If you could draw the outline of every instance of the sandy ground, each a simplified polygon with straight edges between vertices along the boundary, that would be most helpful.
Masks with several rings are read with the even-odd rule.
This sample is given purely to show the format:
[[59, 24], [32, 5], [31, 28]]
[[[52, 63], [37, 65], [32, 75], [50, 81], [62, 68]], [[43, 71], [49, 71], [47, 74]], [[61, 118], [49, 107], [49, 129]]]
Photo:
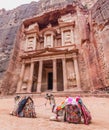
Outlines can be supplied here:
[[[48, 102], [47, 106], [44, 106], [44, 104], [46, 100], [43, 98], [36, 97], [34, 98], [33, 99], [35, 103], [35, 107], [37, 115], [37, 118], [21, 118], [13, 116], [12, 116], [9, 114], [13, 108], [14, 104], [14, 97], [9, 97], [7, 98], [0, 98], [0, 130], [109, 130], [109, 98], [102, 98], [90, 97], [86, 97], [82, 98], [83, 101], [87, 107], [90, 111], [93, 119], [92, 118], [92, 122], [90, 125], [78, 124], [70, 124], [66, 122], [59, 122], [51, 121], [50, 122], [49, 117], [53, 115], [53, 113], [51, 113], [51, 108]], [[65, 97], [59, 97], [55, 99], [57, 104], [61, 102], [64, 98]]]

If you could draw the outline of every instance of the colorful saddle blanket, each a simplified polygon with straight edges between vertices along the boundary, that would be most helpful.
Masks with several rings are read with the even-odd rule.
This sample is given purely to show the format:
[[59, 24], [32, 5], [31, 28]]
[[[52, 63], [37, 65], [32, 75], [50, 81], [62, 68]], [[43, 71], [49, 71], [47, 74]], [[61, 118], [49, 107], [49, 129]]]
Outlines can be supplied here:
[[68, 104], [70, 105], [66, 105], [65, 108], [65, 115], [66, 113], [65, 117], [65, 121], [69, 122], [70, 123], [80, 123], [81, 121], [81, 112], [78, 106], [76, 105]]

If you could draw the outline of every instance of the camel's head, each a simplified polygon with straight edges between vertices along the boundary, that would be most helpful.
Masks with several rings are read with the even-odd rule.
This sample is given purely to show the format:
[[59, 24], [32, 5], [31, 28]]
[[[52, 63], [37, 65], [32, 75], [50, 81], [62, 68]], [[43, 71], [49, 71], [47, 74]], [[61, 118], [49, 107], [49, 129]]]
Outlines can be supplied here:
[[20, 100], [21, 97], [18, 95], [14, 97], [14, 101], [16, 102], [16, 101]]
[[49, 93], [46, 93], [45, 98], [48, 100], [52, 100], [50, 99], [54, 98], [53, 94]]
[[54, 95], [50, 93], [46, 93], [45, 97], [48, 101], [49, 99], [50, 105], [54, 106], [55, 104], [56, 106]]

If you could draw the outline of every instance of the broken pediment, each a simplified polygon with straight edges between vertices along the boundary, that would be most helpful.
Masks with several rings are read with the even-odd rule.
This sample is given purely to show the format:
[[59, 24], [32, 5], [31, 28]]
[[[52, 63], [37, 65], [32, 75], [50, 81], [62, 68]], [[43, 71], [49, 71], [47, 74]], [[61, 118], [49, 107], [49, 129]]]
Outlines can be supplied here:
[[68, 14], [61, 16], [62, 17], [58, 19], [59, 24], [63, 23], [74, 22], [74, 19], [71, 13]]
[[32, 23], [34, 24], [30, 24], [26, 29], [25, 27], [25, 32], [28, 33], [30, 32], [31, 33], [35, 31], [39, 31], [39, 27], [38, 23]]

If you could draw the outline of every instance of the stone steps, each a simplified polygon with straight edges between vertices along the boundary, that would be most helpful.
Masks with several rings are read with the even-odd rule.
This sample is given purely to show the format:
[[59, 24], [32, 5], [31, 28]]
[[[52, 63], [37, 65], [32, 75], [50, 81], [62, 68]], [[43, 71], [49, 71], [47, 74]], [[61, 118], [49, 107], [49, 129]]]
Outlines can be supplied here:
[[28, 95], [26, 96], [39, 97], [43, 97], [47, 94], [45, 93], [51, 93], [56, 97], [64, 97], [69, 96], [74, 97], [78, 96], [83, 97], [93, 97], [91, 96], [96, 97], [104, 97], [108, 98], [109, 97], [109, 93], [103, 92], [96, 93], [92, 93], [87, 91], [88, 92], [84, 91], [86, 92], [82, 91], [69, 92], [65, 92], [61, 91], [59, 92], [60, 91], [56, 92], [49, 92], [35, 93], [20, 93], [15, 95], [24, 95], [22, 96], [26, 95], [24, 96]]
[[94, 93], [87, 91], [76, 91], [70, 92], [72, 91], [65, 91], [67, 92], [63, 91], [54, 92], [50, 91], [46, 91], [48, 92], [35, 93], [37, 92], [31, 93], [19, 93], [12, 95], [10, 95], [0, 96], [1, 100], [3, 98], [11, 98], [17, 95], [23, 96], [27, 96], [36, 97], [34, 98], [39, 97], [43, 97], [47, 94], [45, 93], [51, 93], [56, 97], [64, 97], [69, 96], [74, 97], [78, 96], [83, 97], [99, 97], [104, 98], [102, 97], [107, 98], [109, 98], [109, 93], [107, 92], [101, 92], [103, 91], [97, 92], [92, 92]]

